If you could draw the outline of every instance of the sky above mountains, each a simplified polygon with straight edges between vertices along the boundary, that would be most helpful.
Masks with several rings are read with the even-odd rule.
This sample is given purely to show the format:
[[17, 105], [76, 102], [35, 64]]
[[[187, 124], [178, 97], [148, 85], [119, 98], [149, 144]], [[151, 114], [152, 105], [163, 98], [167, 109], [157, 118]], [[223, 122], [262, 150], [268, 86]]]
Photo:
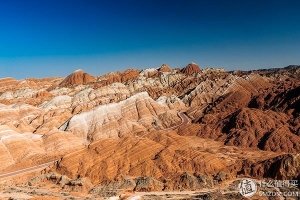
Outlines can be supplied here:
[[99, 75], [112, 71], [123, 70], [129, 68], [140, 68], [159, 67], [163, 62], [172, 67], [183, 67], [192, 61], [196, 62], [201, 68], [212, 67], [224, 68], [228, 70], [240, 69], [245, 70], [276, 67], [283, 67], [287, 65], [300, 63], [300, 53], [299, 49], [300, 41], [300, 1], [284, 1], [270, 0], [260, 1], [254, 0], [244, 1], [198, 0], [174, 1], [164, 0], [160, 1], [154, 0], [149, 1], [129, 0], [125, 1], [119, 0], [106, 1], [94, 0], [53, 0], [49, 1], [31, 0], [12, 0], [0, 2], [0, 77], [12, 76], [18, 78], [56, 76], [65, 76], [75, 70], [80, 68], [94, 75]]

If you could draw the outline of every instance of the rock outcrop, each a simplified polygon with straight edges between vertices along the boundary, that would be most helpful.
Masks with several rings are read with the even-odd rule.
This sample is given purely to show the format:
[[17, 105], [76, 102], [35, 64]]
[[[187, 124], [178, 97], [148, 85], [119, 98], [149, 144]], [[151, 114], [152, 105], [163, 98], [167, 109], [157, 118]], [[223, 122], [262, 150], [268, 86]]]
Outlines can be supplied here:
[[140, 72], [140, 75], [144, 76], [148, 78], [155, 76], [158, 72], [158, 70], [154, 68], [151, 68], [143, 70]]
[[196, 63], [192, 62], [187, 65], [187, 66], [180, 70], [181, 72], [187, 75], [190, 75], [191, 74], [200, 72], [200, 68]]
[[[109, 183], [115, 182], [116, 186], [120, 188], [126, 183], [126, 189], [130, 189], [136, 191], [160, 191], [187, 190], [205, 188], [212, 188], [220, 183], [230, 179], [237, 174], [243, 173], [247, 176], [251, 171], [240, 172], [247, 164], [251, 162], [254, 169], [258, 168], [264, 162], [275, 165], [277, 161], [277, 154], [273, 153], [247, 149], [240, 150], [232, 146], [224, 147], [221, 143], [210, 140], [193, 137], [188, 137], [178, 136], [175, 132], [155, 131], [149, 134], [143, 139], [128, 137], [120, 139], [109, 138], [101, 139], [93, 143], [86, 149], [77, 153], [64, 157], [59, 164], [51, 169], [57, 173], [65, 174], [72, 179], [78, 176], [83, 177], [88, 177], [96, 187], [103, 187]], [[264, 177], [275, 177], [266, 171]], [[297, 163], [291, 163], [291, 167], [297, 168]], [[242, 159], [246, 159], [248, 163], [243, 163]], [[131, 180], [130, 177], [137, 177]], [[297, 171], [294, 172], [293, 179]], [[277, 173], [286, 173], [277, 171]]]
[[114, 138], [123, 137], [129, 134], [135, 135], [141, 132], [145, 133], [152, 130], [164, 128], [161, 121], [160, 121], [158, 116], [168, 111], [157, 103], [157, 102], [150, 98], [146, 92], [136, 94], [125, 100], [118, 103], [114, 103], [97, 107], [87, 112], [80, 114], [74, 116], [63, 125], [59, 129], [71, 132], [75, 135], [90, 141], [94, 141], [103, 138]]
[[158, 67], [158, 71], [161, 72], [171, 72], [172, 70], [168, 65], [164, 64], [159, 68]]
[[[130, 69], [122, 72], [114, 72], [95, 77], [79, 70], [65, 78], [57, 77], [37, 79], [31, 78], [20, 80], [9, 78], [0, 79], [0, 188], [7, 188], [9, 184], [30, 185], [29, 191], [35, 188], [52, 190], [44, 196], [64, 198], [66, 197], [53, 194], [62, 191], [70, 193], [66, 198], [74, 198], [73, 194], [80, 194], [92, 199], [114, 196], [122, 198], [131, 198], [135, 192], [199, 190], [206, 189], [208, 196], [196, 194], [192, 198], [207, 198], [240, 197], [231, 188], [236, 190], [239, 179], [245, 177], [257, 179], [299, 180], [300, 124], [300, 66], [290, 66], [286, 68], [248, 71], [239, 71], [227, 72], [223, 69], [206, 68], [201, 70], [197, 64], [191, 63], [183, 69], [172, 69], [165, 64], [158, 68], [139, 70]], [[36, 171], [9, 177], [13, 182], [2, 182], [1, 174], [50, 162], [42, 172]], [[38, 192], [32, 192], [32, 196], [38, 197]], [[190, 194], [181, 198], [191, 198]]]
[[100, 84], [96, 84], [96, 86], [100, 86], [107, 85], [117, 82], [119, 82], [124, 83], [133, 79], [139, 76], [140, 70], [128, 69], [127, 70], [120, 72], [121, 71], [115, 72], [111, 72], [102, 76], [98, 77], [99, 83]]
[[59, 85], [59, 86], [64, 87], [72, 86], [77, 85], [86, 84], [90, 83], [94, 81], [94, 78], [89, 74], [80, 69], [78, 69], [68, 76], [63, 80], [62, 81]]

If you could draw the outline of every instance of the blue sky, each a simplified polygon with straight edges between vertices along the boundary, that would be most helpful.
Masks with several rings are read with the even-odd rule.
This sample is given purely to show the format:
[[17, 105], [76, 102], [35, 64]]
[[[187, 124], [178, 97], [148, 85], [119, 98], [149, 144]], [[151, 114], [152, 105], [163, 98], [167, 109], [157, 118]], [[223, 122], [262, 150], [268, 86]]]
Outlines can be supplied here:
[[292, 64], [300, 64], [300, 53], [299, 49], [300, 41], [300, 1], [254, 0], [248, 1], [194, 0], [165, 0], [159, 1], [151, 0], [114, 0], [110, 1], [90, 0], [0, 0], [0, 77], [12, 76], [18, 79], [32, 77], [65, 76], [75, 70], [80, 68], [94, 75], [99, 75], [112, 71], [124, 70], [128, 68], [140, 68], [159, 67], [163, 62], [172, 67], [183, 67], [193, 61], [199, 64], [201, 68], [212, 67], [222, 67], [227, 70], [242, 69], [247, 70], [252, 69], [276, 67], [282, 67]]

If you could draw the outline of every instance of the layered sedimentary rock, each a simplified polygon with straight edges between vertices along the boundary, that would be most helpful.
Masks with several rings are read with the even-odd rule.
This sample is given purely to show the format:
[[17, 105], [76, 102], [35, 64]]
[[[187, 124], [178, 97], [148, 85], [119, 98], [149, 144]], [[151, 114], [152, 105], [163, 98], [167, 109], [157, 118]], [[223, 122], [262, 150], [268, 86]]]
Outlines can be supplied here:
[[192, 62], [193, 63], [189, 63], [187, 66], [180, 70], [182, 73], [189, 75], [191, 74], [200, 72], [200, 68], [196, 63]]
[[299, 178], [300, 124], [300, 99], [299, 95], [300, 81], [300, 70], [298, 66], [276, 69], [227, 72], [223, 69], [200, 69], [198, 65], [192, 63], [182, 69], [172, 69], [166, 65], [154, 69], [135, 70], [131, 69], [121, 72], [113, 72], [99, 76], [89, 75], [77, 70], [66, 78], [58, 77], [38, 79], [32, 78], [17, 80], [10, 78], [0, 79], [0, 149], [0, 173], [12, 171], [48, 162], [56, 163], [39, 176], [30, 178], [28, 182], [31, 186], [53, 184], [57, 191], [82, 192], [92, 198], [98, 195], [107, 195], [107, 188], [120, 191], [142, 191], [199, 190], [203, 188], [210, 189], [222, 187], [228, 181], [237, 181], [242, 177], [281, 179], [293, 180]]
[[61, 126], [60, 130], [66, 130], [73, 133], [75, 135], [86, 139], [90, 141], [94, 141], [102, 138], [113, 137], [111, 138], [123, 137], [129, 134], [134, 135], [136, 131], [141, 132], [145, 132], [163, 128], [159, 119], [159, 116], [167, 111], [166, 109], [150, 98], [146, 92], [136, 94], [125, 100], [118, 103], [114, 103], [97, 107], [87, 112], [80, 114], [74, 116], [63, 125]]
[[[112, 138], [99, 140], [93, 143], [86, 149], [65, 157], [52, 170], [61, 174], [65, 174], [72, 179], [80, 175], [80, 177], [88, 177], [96, 187], [103, 186], [112, 180], [121, 187], [127, 182], [127, 186], [123, 189], [139, 191], [165, 191], [182, 189], [187, 190], [205, 188], [211, 188], [219, 184], [217, 182], [223, 182], [230, 179], [238, 174], [251, 175], [255, 177], [263, 176], [273, 178], [281, 176], [285, 178], [295, 178], [298, 176], [297, 171], [298, 156], [290, 156], [292, 161], [287, 161], [287, 156], [279, 156], [275, 153], [249, 150], [244, 149], [240, 150], [234, 147], [224, 147], [221, 143], [194, 137], [185, 137], [179, 136], [174, 132], [152, 132], [143, 139], [127, 137], [120, 140]], [[262, 163], [269, 163], [268, 167], [278, 163], [289, 163], [290, 168], [295, 168], [295, 172], [289, 176], [287, 175], [288, 171], [281, 166], [276, 169], [277, 176], [262, 170]], [[130, 177], [139, 177], [134, 179]]]
[[115, 72], [111, 72], [102, 76], [98, 77], [98, 84], [95, 85], [98, 86], [108, 85], [112, 83], [118, 82], [122, 82], [123, 83], [131, 80], [139, 76], [140, 70], [128, 69], [127, 70], [120, 72], [122, 71]]
[[[42, 135], [30, 133], [31, 132], [21, 133], [17, 132], [17, 130], [13, 130], [13, 128], [6, 125], [0, 125], [0, 139], [0, 156], [2, 161], [0, 166], [0, 170], [7, 169], [5, 168], [10, 167], [10, 169], [14, 169], [14, 165], [16, 165], [18, 169], [20, 167], [28, 166], [53, 160], [57, 156], [61, 156], [65, 154], [81, 148], [85, 146], [84, 141], [74, 136], [73, 134], [59, 131], [54, 129]], [[21, 162], [22, 164], [18, 167]]]
[[89, 74], [80, 69], [75, 71], [64, 79], [64, 80], [58, 85], [63, 87], [68, 86], [70, 86], [84, 84], [90, 83], [94, 81], [94, 78]]
[[[299, 75], [294, 74], [290, 77], [293, 81], [285, 79], [285, 81], [279, 80], [271, 74], [268, 76], [262, 76], [255, 73], [249, 73], [241, 76], [232, 75], [228, 76], [224, 79], [218, 79], [210, 80], [200, 83], [191, 93], [184, 97], [183, 101], [191, 107], [186, 111], [194, 122], [198, 122], [196, 126], [188, 125], [180, 130], [180, 134], [193, 134], [202, 137], [216, 139], [222, 141], [227, 145], [232, 145], [244, 147], [252, 147], [259, 148], [263, 150], [294, 153], [299, 152], [299, 126], [295, 122], [299, 117], [298, 111], [296, 107], [299, 102], [299, 95], [297, 92], [299, 85]], [[184, 130], [191, 130], [189, 133]]]
[[187, 109], [186, 108], [186, 105], [184, 104], [182, 100], [174, 95], [173, 95], [169, 97], [163, 96], [159, 97], [156, 101], [161, 105], [169, 109], [178, 111], [183, 110]]
[[171, 72], [172, 70], [167, 64], [163, 64], [159, 69], [158, 67], [158, 71], [161, 72]]
[[142, 70], [140, 73], [141, 76], [144, 76], [148, 78], [155, 76], [158, 72], [158, 70], [154, 68], [147, 68], [149, 69]]
[[20, 81], [17, 80], [12, 77], [7, 77], [5, 78], [1, 78], [0, 81], [0, 88], [3, 89], [8, 88], [6, 87], [11, 87], [11, 88], [20, 82]]

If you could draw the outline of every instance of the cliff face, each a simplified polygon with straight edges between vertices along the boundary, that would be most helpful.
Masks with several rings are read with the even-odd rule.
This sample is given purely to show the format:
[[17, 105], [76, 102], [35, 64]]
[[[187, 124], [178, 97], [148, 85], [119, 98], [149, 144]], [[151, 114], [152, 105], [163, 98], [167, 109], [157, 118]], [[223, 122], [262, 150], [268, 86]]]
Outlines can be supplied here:
[[26, 79], [21, 81], [10, 78], [0, 79], [0, 149], [0, 173], [7, 172], [56, 160], [56, 164], [45, 171], [56, 175], [43, 175], [41, 179], [33, 179], [30, 183], [49, 180], [68, 191], [77, 190], [92, 193], [104, 187], [121, 188], [125, 190], [140, 191], [197, 190], [203, 188], [213, 188], [218, 187], [227, 181], [233, 181], [243, 177], [282, 179], [299, 179], [300, 123], [299, 113], [300, 103], [300, 71], [298, 67], [269, 70], [227, 72], [222, 69], [201, 69], [194, 62], [181, 69], [172, 69], [166, 65], [156, 68], [115, 72], [100, 76], [92, 76], [80, 70], [74, 72], [65, 78]]

